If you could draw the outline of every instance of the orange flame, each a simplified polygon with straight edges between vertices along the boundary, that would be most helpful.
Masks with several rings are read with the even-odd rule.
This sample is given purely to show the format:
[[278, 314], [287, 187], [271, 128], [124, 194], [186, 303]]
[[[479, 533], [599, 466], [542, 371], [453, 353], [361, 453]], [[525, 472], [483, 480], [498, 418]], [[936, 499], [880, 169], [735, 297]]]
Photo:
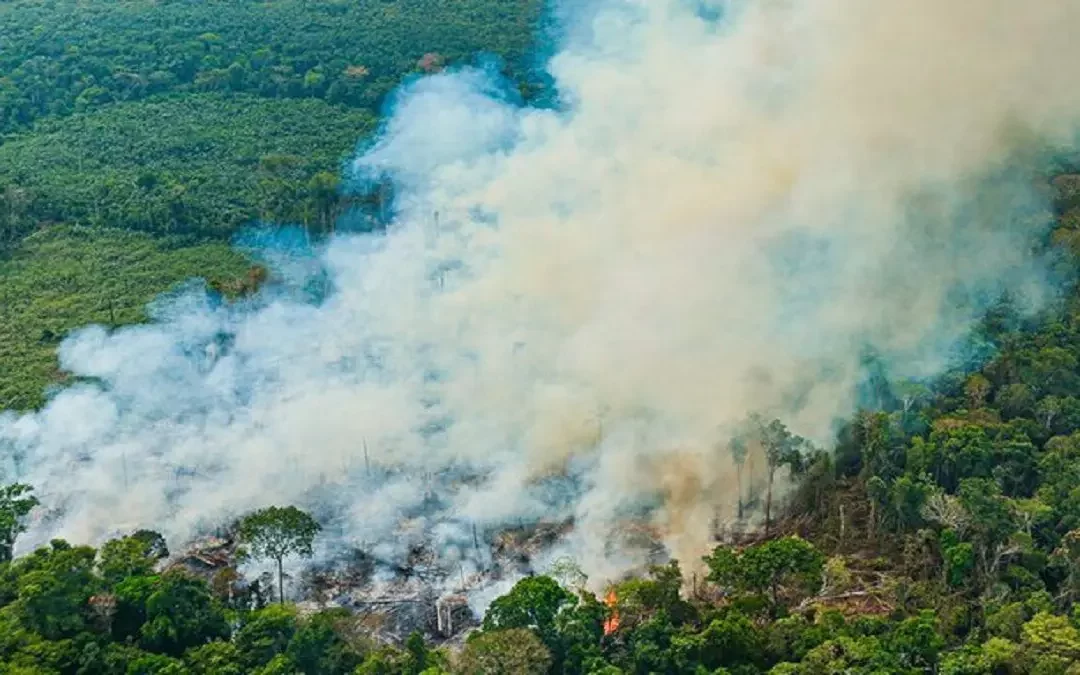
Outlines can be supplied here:
[[620, 622], [619, 614], [616, 608], [617, 602], [617, 596], [615, 590], [611, 589], [608, 593], [605, 599], [605, 604], [612, 610], [609, 618], [605, 619], [603, 626], [603, 632], [606, 637], [618, 630]]

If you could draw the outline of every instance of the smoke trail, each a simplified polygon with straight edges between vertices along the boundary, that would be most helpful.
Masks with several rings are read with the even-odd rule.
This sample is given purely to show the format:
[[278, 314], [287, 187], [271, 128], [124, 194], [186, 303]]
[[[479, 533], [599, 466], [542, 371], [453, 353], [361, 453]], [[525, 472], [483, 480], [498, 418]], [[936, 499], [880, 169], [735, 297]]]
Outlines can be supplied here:
[[402, 92], [378, 142], [356, 161], [359, 176], [388, 176], [396, 182], [395, 223], [385, 235], [338, 237], [321, 254], [332, 291], [317, 304], [270, 292], [250, 306], [219, 306], [195, 291], [161, 301], [154, 324], [110, 332], [92, 326], [70, 337], [59, 350], [64, 368], [94, 380], [59, 394], [40, 413], [0, 418], [0, 443], [9, 448], [12, 475], [39, 486], [59, 511], [34, 531], [30, 544], [52, 534], [90, 541], [120, 527], [152, 526], [180, 539], [231, 514], [271, 503], [297, 502], [321, 510], [339, 537], [397, 551], [401, 518], [414, 515], [452, 551], [468, 549], [469, 529], [543, 518], [573, 518], [576, 528], [566, 544], [593, 575], [613, 575], [635, 561], [633, 551], [611, 543], [611, 525], [647, 510], [675, 555], [691, 560], [707, 545], [713, 512], [735, 502], [732, 461], [717, 441], [751, 410], [780, 415], [799, 433], [828, 443], [830, 424], [851, 410], [862, 348], [870, 344], [900, 372], [928, 375], [992, 293], [1008, 286], [1037, 300], [1043, 284], [1028, 252], [1030, 216], [1041, 207], [1022, 153], [1034, 143], [1067, 144], [1080, 115], [1080, 90], [1072, 81], [1080, 5], [1058, 0], [825, 0], [692, 3], [679, 0], [607, 0], [581, 10], [549, 67], [565, 110], [520, 108], [487, 73], [465, 70], [419, 80]]

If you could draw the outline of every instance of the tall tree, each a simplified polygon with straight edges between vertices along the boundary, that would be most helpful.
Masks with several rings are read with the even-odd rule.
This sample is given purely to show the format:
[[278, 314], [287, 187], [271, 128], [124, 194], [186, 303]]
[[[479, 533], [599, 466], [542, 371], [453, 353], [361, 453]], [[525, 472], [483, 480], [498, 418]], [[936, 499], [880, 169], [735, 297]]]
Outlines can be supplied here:
[[239, 528], [240, 540], [246, 544], [250, 554], [257, 558], [270, 558], [276, 562], [278, 579], [279, 601], [284, 603], [283, 584], [283, 560], [290, 555], [309, 557], [313, 554], [312, 542], [322, 528], [310, 515], [293, 506], [283, 507], [275, 507], [266, 508], [249, 514], [240, 521]]
[[805, 439], [791, 433], [784, 424], [777, 419], [766, 422], [759, 415], [754, 415], [751, 420], [766, 457], [767, 467], [767, 478], [765, 512], [765, 533], [767, 537], [771, 533], [773, 492], [776, 471], [782, 466], [789, 465], [797, 472], [802, 465], [803, 449], [808, 443]]
[[460, 672], [470, 675], [495, 675], [499, 673], [518, 673], [525, 675], [547, 673], [552, 660], [550, 653], [543, 643], [532, 631], [522, 628], [513, 628], [504, 630], [484, 631], [473, 634], [467, 642], [459, 658], [458, 668]]
[[743, 473], [748, 453], [748, 449], [746, 441], [741, 435], [736, 435], [729, 443], [729, 449], [735, 462], [737, 486], [737, 516], [739, 521], [742, 522], [744, 515], [743, 486]]
[[10, 561], [12, 559], [14, 544], [17, 537], [26, 530], [25, 517], [40, 503], [31, 493], [33, 489], [30, 485], [15, 483], [0, 488], [0, 562]]

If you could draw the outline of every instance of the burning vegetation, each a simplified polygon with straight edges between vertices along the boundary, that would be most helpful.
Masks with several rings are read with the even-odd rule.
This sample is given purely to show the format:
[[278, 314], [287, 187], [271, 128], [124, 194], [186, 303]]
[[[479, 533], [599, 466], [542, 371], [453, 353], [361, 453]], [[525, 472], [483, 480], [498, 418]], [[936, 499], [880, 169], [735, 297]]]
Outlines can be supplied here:
[[[459, 644], [469, 632], [480, 625], [483, 598], [494, 590], [543, 571], [539, 565], [557, 544], [574, 530], [571, 522], [523, 524], [478, 536], [469, 559], [451, 558], [440, 552], [429, 537], [411, 543], [400, 557], [384, 557], [367, 548], [353, 547], [332, 555], [323, 555], [304, 567], [295, 579], [286, 576], [301, 614], [309, 615], [330, 609], [347, 609], [370, 638], [385, 644], [402, 644], [414, 631], [437, 643]], [[187, 573], [210, 583], [218, 595], [234, 606], [258, 606], [274, 598], [274, 576], [268, 572], [247, 582], [239, 571], [244, 566], [243, 545], [233, 531], [198, 540], [165, 562], [162, 569]], [[618, 615], [610, 596], [615, 618], [605, 624], [608, 634], [618, 629]], [[640, 540], [647, 528], [630, 528], [633, 535]]]
[[612, 587], [608, 592], [605, 598], [605, 604], [610, 611], [610, 615], [604, 620], [603, 627], [603, 635], [609, 636], [616, 632], [619, 628], [620, 622], [618, 610], [617, 606], [618, 598], [616, 590]]

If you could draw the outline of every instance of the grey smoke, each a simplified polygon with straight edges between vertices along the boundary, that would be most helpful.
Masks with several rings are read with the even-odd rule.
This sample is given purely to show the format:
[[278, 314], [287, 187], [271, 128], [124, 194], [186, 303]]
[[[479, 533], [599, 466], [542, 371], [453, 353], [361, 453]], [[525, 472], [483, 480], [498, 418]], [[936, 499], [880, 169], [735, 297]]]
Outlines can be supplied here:
[[[826, 0], [690, 3], [679, 0], [612, 0], [588, 5], [549, 65], [566, 110], [519, 108], [485, 72], [465, 69], [409, 84], [377, 142], [355, 161], [357, 175], [392, 177], [397, 192], [395, 222], [385, 235], [335, 237], [320, 253], [333, 291], [319, 304], [272, 292], [250, 306], [217, 306], [197, 289], [161, 301], [152, 324], [113, 331], [91, 326], [70, 336], [59, 351], [63, 368], [94, 381], [70, 387], [37, 413], [0, 416], [0, 445], [11, 460], [5, 478], [33, 482], [54, 511], [38, 520], [23, 548], [57, 535], [90, 543], [121, 529], [150, 526], [180, 541], [253, 507], [292, 502], [320, 510], [336, 543], [364, 543], [390, 555], [400, 552], [402, 517], [435, 536], [448, 556], [468, 556], [472, 528], [572, 517], [576, 527], [562, 545], [596, 581], [618, 574], [641, 560], [641, 553], [610, 533], [615, 525], [646, 514], [674, 555], [689, 561], [707, 549], [713, 515], [732, 513], [734, 470], [720, 442], [725, 429], [755, 410], [782, 416], [795, 431], [827, 445], [833, 421], [853, 410], [861, 349], [872, 344], [900, 375], [931, 376], [989, 296], [1007, 287], [1037, 303], [1046, 290], [1026, 244], [1043, 206], [1024, 165], [1026, 147], [1069, 143], [1080, 115], [1080, 93], [1070, 71], [1079, 53], [1080, 4], [1055, 0]], [[723, 8], [718, 22], [701, 7]]]

